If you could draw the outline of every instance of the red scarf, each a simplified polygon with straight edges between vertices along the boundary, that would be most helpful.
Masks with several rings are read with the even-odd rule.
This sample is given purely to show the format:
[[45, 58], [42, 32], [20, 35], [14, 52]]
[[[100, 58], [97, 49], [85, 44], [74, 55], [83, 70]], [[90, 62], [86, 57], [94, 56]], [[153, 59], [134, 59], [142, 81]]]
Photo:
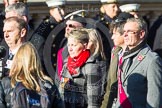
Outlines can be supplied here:
[[69, 71], [71, 75], [77, 74], [78, 73], [75, 69], [82, 66], [87, 60], [90, 56], [90, 51], [88, 50], [84, 50], [86, 51], [82, 51], [77, 57], [73, 58], [69, 57], [71, 56], [68, 57], [67, 68]]

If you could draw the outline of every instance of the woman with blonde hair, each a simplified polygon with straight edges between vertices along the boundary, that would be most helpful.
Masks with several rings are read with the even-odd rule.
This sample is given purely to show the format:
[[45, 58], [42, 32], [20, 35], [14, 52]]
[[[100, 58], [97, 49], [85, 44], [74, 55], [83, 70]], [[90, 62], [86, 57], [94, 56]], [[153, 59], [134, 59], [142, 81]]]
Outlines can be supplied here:
[[101, 37], [99, 33], [96, 29], [87, 29], [87, 31], [89, 35], [89, 40], [88, 44], [87, 49], [90, 49], [91, 53], [91, 55], [96, 56], [100, 55], [102, 59], [102, 60], [106, 60], [105, 53], [104, 55], [103, 45]]
[[[98, 65], [99, 67], [101, 63], [102, 65], [102, 66], [106, 67], [102, 74], [102, 79], [101, 77], [102, 84], [101, 82], [102, 86], [101, 86], [104, 93], [106, 89], [105, 87], [107, 83], [106, 79], [107, 75], [107, 71], [109, 67], [107, 63], [106, 62], [106, 58], [104, 52], [103, 45], [100, 33], [95, 29], [87, 29], [87, 31], [89, 35], [89, 40], [88, 44], [87, 49], [89, 49], [91, 53], [91, 56], [95, 58], [93, 59], [97, 59], [95, 60], [98, 61]], [[102, 69], [104, 68], [99, 68]]]
[[[10, 70], [11, 84], [11, 85], [14, 89], [13, 92], [12, 100], [11, 98], [13, 105], [12, 103], [13, 108], [20, 108], [18, 107], [25, 108], [35, 107], [44, 108], [52, 108], [56, 107], [58, 108], [63, 107], [63, 105], [61, 99], [57, 96], [59, 96], [59, 94], [56, 87], [53, 83], [52, 79], [47, 76], [43, 73], [39, 56], [35, 48], [30, 42], [26, 42], [20, 47], [13, 60], [13, 64]], [[42, 101], [42, 94], [46, 97], [50, 99], [47, 102], [46, 100]], [[40, 98], [37, 97], [41, 96], [40, 97]], [[21, 87], [21, 91], [20, 89]], [[34, 99], [34, 103], [33, 101]]]
[[93, 53], [91, 56], [91, 50], [87, 49], [89, 41], [89, 34], [87, 30], [81, 29], [75, 29], [77, 30], [72, 30], [68, 35], [68, 50], [69, 54], [68, 58], [64, 61], [65, 63], [63, 67], [61, 75], [62, 77], [59, 88], [61, 94], [64, 100], [66, 108], [93, 108], [91, 107], [99, 108], [101, 104], [101, 102], [103, 95], [103, 74], [105, 74], [106, 70], [106, 68], [104, 64], [104, 60], [103, 63], [101, 62], [93, 56]]

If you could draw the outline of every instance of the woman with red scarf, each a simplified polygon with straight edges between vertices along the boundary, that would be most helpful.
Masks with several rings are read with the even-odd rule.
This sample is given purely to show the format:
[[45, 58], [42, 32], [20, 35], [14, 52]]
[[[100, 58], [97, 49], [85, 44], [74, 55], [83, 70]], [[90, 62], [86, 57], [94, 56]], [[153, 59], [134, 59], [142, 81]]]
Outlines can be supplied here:
[[64, 66], [63, 67], [62, 74], [62, 78], [59, 89], [64, 101], [65, 105], [66, 108], [93, 108], [91, 107], [99, 108], [101, 104], [101, 102], [103, 95], [103, 74], [105, 74], [106, 70], [106, 68], [105, 61], [102, 61], [100, 56], [97, 57], [92, 55], [90, 51], [87, 48], [89, 40], [89, 35], [87, 31], [78, 29], [74, 30], [68, 34], [68, 49], [69, 55]]

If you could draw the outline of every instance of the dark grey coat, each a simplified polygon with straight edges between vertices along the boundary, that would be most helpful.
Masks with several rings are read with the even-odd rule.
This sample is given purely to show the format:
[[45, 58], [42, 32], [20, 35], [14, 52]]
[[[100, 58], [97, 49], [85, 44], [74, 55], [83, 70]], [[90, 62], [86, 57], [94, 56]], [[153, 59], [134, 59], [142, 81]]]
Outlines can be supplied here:
[[71, 75], [67, 69], [67, 64], [65, 64], [63, 68], [62, 75], [63, 78], [61, 83], [60, 84], [64, 83], [63, 79], [67, 78], [71, 79], [62, 87], [60, 87], [60, 91], [65, 102], [66, 106], [66, 108], [98, 108], [100, 107], [104, 92], [104, 88], [106, 73], [106, 62], [104, 61], [100, 61], [98, 58], [90, 57], [85, 64], [85, 65], [77, 69], [78, 73], [77, 75]]

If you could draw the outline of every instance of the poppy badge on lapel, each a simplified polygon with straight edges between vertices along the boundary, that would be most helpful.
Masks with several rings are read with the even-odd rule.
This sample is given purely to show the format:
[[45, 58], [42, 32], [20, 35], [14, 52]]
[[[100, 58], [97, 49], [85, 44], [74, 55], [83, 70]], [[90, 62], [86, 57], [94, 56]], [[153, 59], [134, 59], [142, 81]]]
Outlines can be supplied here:
[[137, 61], [142, 61], [144, 57], [143, 55], [139, 55], [137, 59], [139, 60]]

